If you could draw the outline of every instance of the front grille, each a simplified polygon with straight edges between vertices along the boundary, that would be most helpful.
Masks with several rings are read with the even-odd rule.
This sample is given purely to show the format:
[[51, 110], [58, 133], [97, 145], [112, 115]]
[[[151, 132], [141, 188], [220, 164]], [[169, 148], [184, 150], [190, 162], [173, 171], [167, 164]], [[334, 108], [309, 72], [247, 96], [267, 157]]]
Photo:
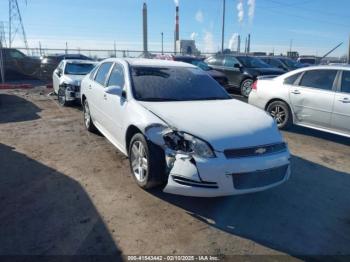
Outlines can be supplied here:
[[233, 175], [232, 174], [234, 187], [237, 189], [246, 189], [257, 188], [266, 186], [282, 181], [285, 177], [287, 170], [289, 166], [288, 165], [284, 165], [284, 166], [266, 170], [252, 172], [248, 173], [234, 174]]
[[279, 153], [285, 151], [286, 151], [287, 147], [285, 143], [279, 143], [275, 144], [267, 145], [253, 147], [236, 149], [230, 149], [224, 150], [224, 155], [225, 153], [226, 158], [239, 158], [246, 157], [263, 156], [263, 155]]

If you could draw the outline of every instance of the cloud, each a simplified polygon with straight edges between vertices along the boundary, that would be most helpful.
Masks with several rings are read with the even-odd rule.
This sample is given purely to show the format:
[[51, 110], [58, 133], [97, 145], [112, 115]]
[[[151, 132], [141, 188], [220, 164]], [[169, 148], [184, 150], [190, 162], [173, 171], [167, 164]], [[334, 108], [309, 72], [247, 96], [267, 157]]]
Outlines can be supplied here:
[[179, 0], [174, 0], [175, 5], [178, 6], [179, 6]]
[[234, 33], [231, 37], [229, 41], [229, 46], [228, 46], [231, 51], [236, 51], [238, 46], [238, 34], [236, 33]]
[[250, 23], [252, 23], [254, 18], [255, 12], [255, 0], [248, 0], [248, 15]]
[[198, 10], [195, 16], [196, 21], [200, 23], [202, 23], [204, 19], [204, 16], [202, 11], [200, 10]]
[[198, 36], [198, 33], [194, 32], [192, 32], [190, 36], [191, 40], [195, 40]]
[[204, 34], [203, 43], [204, 41], [204, 52], [207, 53], [211, 53], [215, 52], [214, 43], [214, 38], [212, 33], [208, 31], [205, 31]]
[[238, 22], [241, 23], [243, 22], [244, 16], [244, 11], [243, 0], [239, 0], [239, 1], [236, 7], [237, 8]]

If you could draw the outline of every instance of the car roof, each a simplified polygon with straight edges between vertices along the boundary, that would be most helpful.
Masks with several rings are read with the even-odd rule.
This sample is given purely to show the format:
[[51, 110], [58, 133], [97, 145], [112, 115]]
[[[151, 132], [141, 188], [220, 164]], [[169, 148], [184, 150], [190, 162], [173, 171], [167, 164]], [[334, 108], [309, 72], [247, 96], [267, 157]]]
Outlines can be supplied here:
[[144, 66], [157, 67], [155, 66], [164, 67], [188, 67], [197, 68], [196, 66], [186, 63], [182, 62], [165, 60], [157, 59], [136, 58], [135, 58], [110, 58], [103, 61], [104, 62], [106, 61], [111, 62], [120, 62], [124, 61], [130, 65], [133, 66]]
[[313, 70], [345, 70], [349, 71], [350, 69], [350, 65], [315, 65], [317, 66], [313, 66], [305, 67], [288, 72], [277, 77], [274, 79], [284, 79], [295, 74]]

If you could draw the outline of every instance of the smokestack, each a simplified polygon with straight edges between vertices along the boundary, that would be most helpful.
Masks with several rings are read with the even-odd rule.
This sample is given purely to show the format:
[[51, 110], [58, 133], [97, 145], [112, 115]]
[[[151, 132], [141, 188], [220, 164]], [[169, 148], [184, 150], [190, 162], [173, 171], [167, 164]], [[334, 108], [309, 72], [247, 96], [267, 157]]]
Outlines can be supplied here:
[[248, 40], [246, 36], [245, 41], [245, 46], [244, 53], [247, 54], [247, 45], [248, 41], [246, 40]]
[[142, 9], [143, 17], [143, 49], [144, 55], [147, 55], [148, 51], [148, 35], [147, 14], [147, 6], [145, 2], [143, 5], [143, 11]]
[[237, 46], [237, 53], [239, 54], [240, 53], [241, 43], [241, 37], [242, 36], [238, 35]]
[[177, 50], [176, 46], [177, 42], [179, 39], [179, 6], [177, 2], [176, 3], [176, 15], [175, 26], [174, 43], [174, 52], [176, 55]]
[[249, 55], [250, 51], [251, 39], [251, 35], [249, 34], [248, 33], [247, 47], [247, 52]]

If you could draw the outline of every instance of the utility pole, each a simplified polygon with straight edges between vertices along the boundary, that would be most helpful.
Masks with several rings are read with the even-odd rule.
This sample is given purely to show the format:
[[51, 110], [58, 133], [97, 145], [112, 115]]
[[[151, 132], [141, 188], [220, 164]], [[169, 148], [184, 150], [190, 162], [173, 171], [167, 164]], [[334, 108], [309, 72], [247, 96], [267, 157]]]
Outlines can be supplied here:
[[348, 52], [347, 63], [350, 64], [350, 38], [349, 36], [349, 41]]
[[164, 44], [163, 46], [164, 42], [164, 34], [165, 33], [161, 32], [161, 48], [162, 52], [161, 50], [162, 54], [163, 56], [164, 54]]
[[226, 4], [226, 0], [223, 0], [223, 14], [222, 29], [222, 40], [221, 51], [223, 54], [224, 50], [224, 46], [225, 30], [225, 14]]
[[293, 39], [291, 39], [290, 42], [290, 49], [289, 52], [290, 50], [290, 55], [291, 55], [293, 43]]
[[3, 40], [4, 38], [2, 37], [2, 33], [0, 30], [0, 69], [1, 83], [4, 83], [5, 81], [5, 73], [4, 66], [3, 49]]
[[116, 46], [116, 41], [114, 41], [114, 57], [116, 58], [117, 57]]
[[39, 42], [39, 51], [40, 57], [42, 54], [42, 48], [40, 40]]

